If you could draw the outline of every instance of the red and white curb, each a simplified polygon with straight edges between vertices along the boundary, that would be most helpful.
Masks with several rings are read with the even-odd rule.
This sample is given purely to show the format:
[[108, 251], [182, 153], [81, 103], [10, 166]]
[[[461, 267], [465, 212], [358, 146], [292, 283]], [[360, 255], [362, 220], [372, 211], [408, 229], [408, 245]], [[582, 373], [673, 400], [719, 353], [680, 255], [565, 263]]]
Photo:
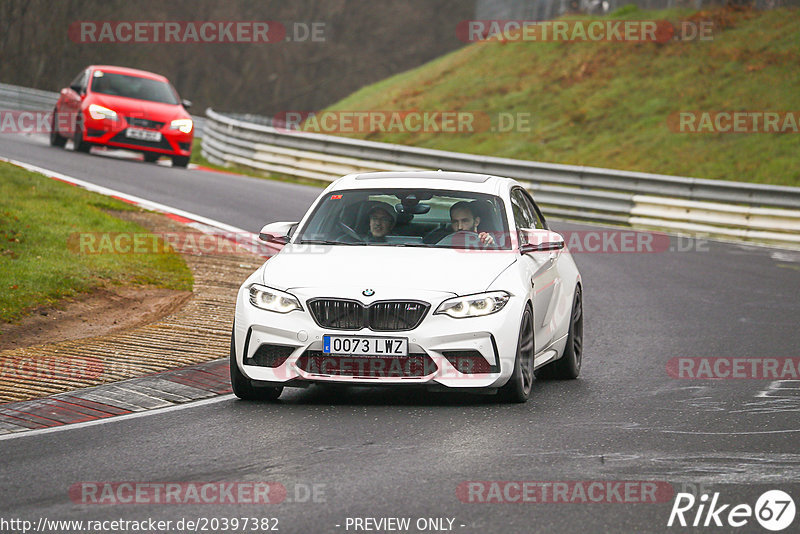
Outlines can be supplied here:
[[[117, 420], [145, 415], [227, 399], [231, 391], [228, 360], [224, 359], [184, 368], [56, 395], [49, 397], [0, 405], [0, 440], [103, 423], [110, 418]], [[162, 213], [174, 220], [207, 234], [230, 239], [240, 246], [266, 259], [277, 251], [258, 240], [258, 235], [206, 217], [101, 186], [20, 161], [0, 157], [0, 160], [59, 181], [120, 200], [142, 208]]]
[[122, 417], [151, 410], [162, 410], [206, 399], [210, 399], [231, 393], [228, 359], [223, 359], [114, 383], [59, 394], [49, 397], [0, 405], [0, 441], [21, 435], [28, 435], [33, 431], [39, 431], [95, 422], [110, 418]]

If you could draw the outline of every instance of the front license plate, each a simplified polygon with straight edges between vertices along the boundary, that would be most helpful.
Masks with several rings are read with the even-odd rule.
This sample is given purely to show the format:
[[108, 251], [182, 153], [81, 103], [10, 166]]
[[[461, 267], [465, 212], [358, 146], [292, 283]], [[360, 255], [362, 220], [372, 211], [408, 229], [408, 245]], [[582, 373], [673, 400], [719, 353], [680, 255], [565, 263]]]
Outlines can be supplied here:
[[159, 142], [161, 139], [161, 133], [157, 131], [148, 130], [133, 128], [128, 128], [126, 131], [126, 137], [135, 139], [155, 142]]
[[323, 335], [323, 353], [330, 354], [364, 355], [367, 356], [408, 356], [408, 340], [404, 338], [367, 337], [351, 336], [343, 336]]

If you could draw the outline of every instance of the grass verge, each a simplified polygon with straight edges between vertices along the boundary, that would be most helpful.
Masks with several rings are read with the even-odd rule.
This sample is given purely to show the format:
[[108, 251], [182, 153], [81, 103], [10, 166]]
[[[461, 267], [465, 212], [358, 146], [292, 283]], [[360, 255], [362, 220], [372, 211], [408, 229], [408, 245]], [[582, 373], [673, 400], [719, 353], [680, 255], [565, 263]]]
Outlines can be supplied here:
[[626, 5], [607, 19], [690, 21], [713, 21], [714, 28], [712, 40], [653, 42], [476, 42], [418, 68], [365, 87], [327, 109], [347, 111], [476, 111], [496, 119], [501, 114], [528, 114], [531, 120], [528, 132], [517, 127], [505, 133], [486, 131], [459, 133], [390, 131], [352, 134], [365, 139], [476, 154], [726, 180], [799, 186], [798, 133], [676, 133], [668, 124], [678, 112], [757, 111], [796, 112], [800, 107], [798, 52], [800, 48], [800, 18], [798, 10], [785, 8], [763, 11], [720, 9], [699, 12], [683, 10], [641, 11]]
[[63, 298], [106, 285], [147, 285], [179, 290], [192, 290], [192, 273], [178, 253], [148, 254], [81, 254], [68, 247], [69, 238], [80, 232], [109, 232], [148, 233], [147, 229], [137, 224], [114, 217], [113, 212], [140, 209], [120, 201], [81, 189], [5, 163], [0, 163], [0, 323], [16, 320], [34, 307], [52, 304]]

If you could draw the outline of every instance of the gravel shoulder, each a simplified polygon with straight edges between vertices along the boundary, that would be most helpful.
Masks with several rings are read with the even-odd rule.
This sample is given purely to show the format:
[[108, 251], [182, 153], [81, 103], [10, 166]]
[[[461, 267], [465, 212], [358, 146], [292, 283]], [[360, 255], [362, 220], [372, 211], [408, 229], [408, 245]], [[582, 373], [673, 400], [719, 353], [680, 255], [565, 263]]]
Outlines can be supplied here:
[[[0, 341], [0, 402], [14, 402], [141, 376], [225, 357], [227, 353], [236, 293], [239, 285], [264, 259], [239, 247], [223, 254], [204, 254], [189, 244], [180, 252], [194, 275], [194, 289], [191, 293], [143, 286], [109, 287], [65, 303], [59, 308], [41, 309], [18, 324], [6, 326]], [[179, 232], [200, 237], [204, 235], [163, 215], [146, 212], [130, 212], [124, 216], [155, 232]]]

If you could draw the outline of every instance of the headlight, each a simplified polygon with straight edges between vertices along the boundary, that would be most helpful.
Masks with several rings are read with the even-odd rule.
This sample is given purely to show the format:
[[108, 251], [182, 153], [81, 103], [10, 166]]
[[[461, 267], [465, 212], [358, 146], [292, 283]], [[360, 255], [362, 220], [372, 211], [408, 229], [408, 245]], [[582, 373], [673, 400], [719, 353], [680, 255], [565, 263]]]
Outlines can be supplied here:
[[193, 127], [193, 123], [191, 119], [177, 119], [170, 122], [170, 129], [175, 129], [179, 130], [184, 133], [190, 133]]
[[114, 111], [105, 107], [95, 104], [91, 104], [88, 108], [89, 113], [92, 118], [96, 120], [108, 119], [113, 120], [117, 120], [117, 113]]
[[461, 318], [483, 316], [498, 312], [504, 307], [510, 298], [510, 294], [504, 291], [495, 291], [491, 292], [452, 298], [445, 301], [436, 309], [435, 314], [445, 314], [454, 318]]
[[251, 304], [261, 309], [281, 313], [288, 313], [295, 310], [303, 310], [298, 300], [291, 294], [256, 284], [253, 284], [249, 289]]

